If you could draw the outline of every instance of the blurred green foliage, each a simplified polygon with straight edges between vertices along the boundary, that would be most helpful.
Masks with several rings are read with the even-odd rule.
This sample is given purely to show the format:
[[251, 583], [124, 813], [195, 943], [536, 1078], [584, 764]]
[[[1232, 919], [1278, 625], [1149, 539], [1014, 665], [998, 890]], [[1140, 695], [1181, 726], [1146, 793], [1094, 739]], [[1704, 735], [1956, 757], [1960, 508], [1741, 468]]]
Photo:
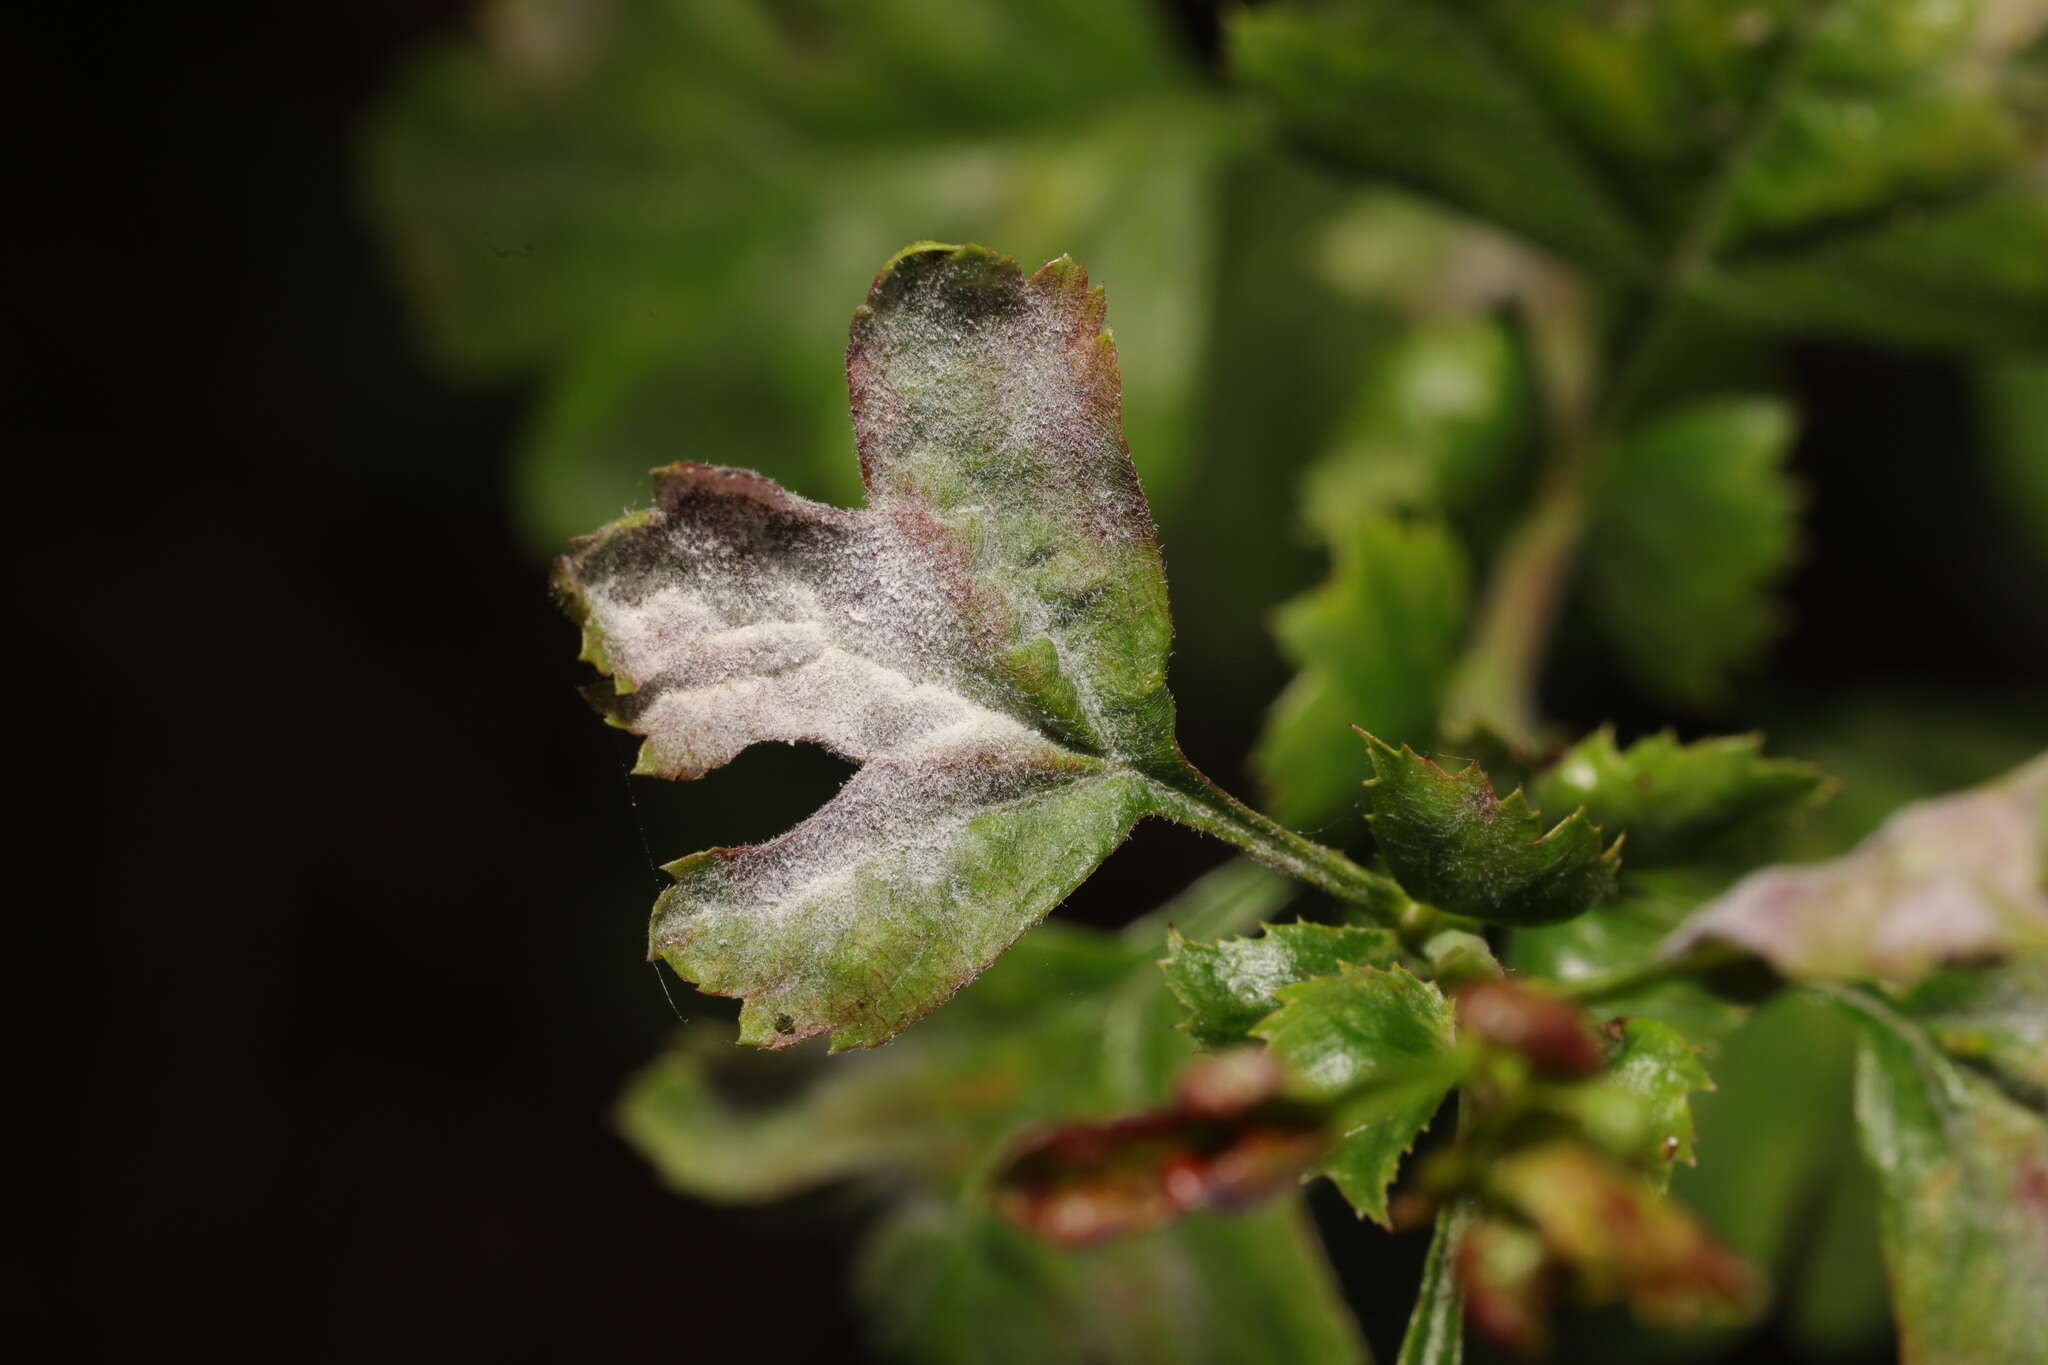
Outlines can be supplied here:
[[[1276, 815], [1367, 847], [1366, 753], [1346, 726], [1529, 781], [1550, 826], [1583, 801], [1608, 836], [1629, 829], [1616, 893], [1587, 915], [1493, 938], [1510, 967], [1577, 983], [1642, 966], [1681, 922], [1763, 859], [1840, 854], [1904, 802], [1987, 779], [2048, 734], [2039, 679], [1968, 695], [1816, 699], [1756, 683], [1788, 621], [1776, 587], [1801, 554], [1804, 490], [1788, 467], [1808, 423], [1786, 382], [1794, 346], [1812, 338], [1958, 355], [1977, 423], [1927, 459], [1969, 464], [2016, 546], [1995, 611], [2039, 603], [2048, 527], [2048, 5], [2032, 0], [1685, 0], [1653, 5], [1584, 0], [1306, 0], [1233, 9], [1215, 62], [1145, 0], [499, 0], [471, 38], [422, 55], [367, 130], [367, 193], [433, 350], [458, 374], [529, 381], [535, 399], [512, 474], [514, 514], [538, 551], [646, 501], [646, 469], [682, 459], [756, 467], [812, 498], [858, 498], [841, 367], [848, 300], [906, 241], [980, 241], [1030, 263], [1068, 252], [1108, 289], [1129, 443], [1161, 527], [1176, 603], [1175, 690], [1232, 760], [1247, 753]], [[824, 1181], [855, 1181], [885, 1205], [857, 1280], [887, 1348], [913, 1359], [1344, 1360], [1363, 1349], [1294, 1198], [1240, 1220], [1206, 1216], [1080, 1258], [1039, 1247], [990, 1215], [981, 1183], [1020, 1125], [1108, 1117], [1156, 1102], [1194, 1045], [1152, 959], [1162, 952], [1245, 967], [1261, 938], [1210, 945], [1281, 908], [1278, 884], [1234, 866], [1118, 936], [1048, 925], [888, 1051], [835, 1062], [807, 1085], [694, 1029], [628, 1091], [620, 1123], [672, 1185], [705, 1198], [764, 1199]], [[1757, 1010], [1726, 982], [1640, 980], [1600, 999], [1601, 1012], [1656, 1021], [1698, 1046], [1718, 1089], [1693, 1099], [1699, 1156], [1672, 1183], [1722, 1239], [1774, 1276], [1779, 1336], [1822, 1358], [1886, 1341], [1882, 1228], [1905, 1292], [1906, 1339], [1926, 1361], [2021, 1361], [2012, 1312], [2039, 1285], [2000, 1261], [2010, 1171], [2042, 1143], [2039, 964], [1935, 975], [1909, 995], [1849, 1001], [1792, 991]], [[1816, 807], [1813, 771], [1745, 749], [1581, 744], [1540, 715], [1547, 640], [1560, 636], [1686, 722], [1735, 717], [1838, 780]], [[1743, 1350], [1739, 1335], [1655, 1333], [1598, 1315], [1565, 1320], [1560, 1347], [1576, 1358], [1672, 1359]], [[1328, 993], [1365, 951], [1212, 983], [1238, 1037], [1297, 976]], [[1421, 1114], [1365, 1172], [1372, 1212]], [[1938, 1145], [1959, 1126], [2015, 1158], [2002, 1164]], [[1440, 1244], [1431, 1304], [1455, 1297]], [[750, 1108], [729, 1098], [752, 1085], [784, 1093]], [[1966, 1192], [1930, 1213], [1929, 1187]]]

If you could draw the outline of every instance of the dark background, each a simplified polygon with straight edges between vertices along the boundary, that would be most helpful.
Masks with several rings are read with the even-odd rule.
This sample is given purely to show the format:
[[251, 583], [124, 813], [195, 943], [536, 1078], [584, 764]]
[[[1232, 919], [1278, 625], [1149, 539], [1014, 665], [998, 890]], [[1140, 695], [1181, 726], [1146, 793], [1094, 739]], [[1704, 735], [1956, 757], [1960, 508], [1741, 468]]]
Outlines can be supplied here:
[[[41, 817], [16, 855], [30, 874], [27, 1031], [37, 1044], [24, 1089], [27, 1195], [50, 1219], [30, 1243], [29, 1298], [85, 1358], [194, 1346], [224, 1357], [539, 1359], [859, 1358], [860, 1328], [839, 1287], [859, 1212], [849, 1194], [728, 1212], [665, 1195], [604, 1121], [622, 1077], [654, 1050], [674, 1016], [641, 952], [645, 907], [656, 885], [641, 827], [658, 855], [775, 833], [812, 806], [840, 769], [799, 751], [749, 755], [721, 791], [627, 794], [628, 741], [593, 724], [576, 696], [573, 632], [548, 603], [542, 569], [508, 529], [500, 474], [524, 395], [446, 386], [424, 367], [355, 191], [351, 131], [414, 43], [465, 21], [449, 0], [378, 0], [348, 6], [56, 7], [14, 22], [19, 92], [13, 359], [29, 546], [17, 563], [19, 724], [51, 769], [30, 790]], [[1825, 698], [1852, 682], [2001, 689], [2048, 674], [2041, 634], [2014, 627], [2011, 547], [1959, 447], [1969, 416], [1957, 373], [1944, 365], [1834, 349], [1801, 356], [1797, 388], [1822, 418], [1798, 453], [1814, 493], [1808, 561], [1792, 588], [1800, 627], [1777, 654], [1772, 695]], [[1219, 857], [1191, 836], [1149, 826], [1078, 898], [1072, 913], [1115, 923]], [[1573, 720], [1656, 715], [1598, 666], [1565, 665], [1552, 702]], [[1190, 713], [1190, 750], [1236, 784], [1248, 717]], [[1377, 1335], [1399, 1320], [1405, 1291], [1365, 1261], [1346, 1274]], [[1342, 1249], [1374, 1236], [1330, 1218]], [[1188, 6], [1190, 42], [1213, 33], [1199, 6]]]

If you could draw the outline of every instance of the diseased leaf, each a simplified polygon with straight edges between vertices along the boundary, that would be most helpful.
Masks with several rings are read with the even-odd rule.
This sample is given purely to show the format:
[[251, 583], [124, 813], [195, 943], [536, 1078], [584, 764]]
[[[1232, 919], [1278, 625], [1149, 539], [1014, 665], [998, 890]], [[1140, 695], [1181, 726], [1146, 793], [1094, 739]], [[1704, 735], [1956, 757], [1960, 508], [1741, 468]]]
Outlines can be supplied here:
[[1301, 1173], [1328, 1146], [1328, 1110], [1283, 1096], [1284, 1074], [1270, 1056], [1256, 1049], [1239, 1049], [1189, 1063], [1178, 1078], [1172, 1106], [1102, 1123], [1073, 1124], [1034, 1134], [1007, 1158], [993, 1178], [996, 1208], [1013, 1223], [1052, 1243], [1079, 1246], [1155, 1229], [1197, 1210], [1241, 1208], [1264, 1200], [1297, 1183]]
[[1623, 751], [1616, 746], [1612, 727], [1604, 727], [1568, 750], [1530, 784], [1537, 807], [1548, 810], [1581, 807], [1602, 830], [1626, 836], [1630, 869], [1680, 862], [1741, 832], [1770, 824], [1814, 800], [1825, 788], [1825, 777], [1811, 764], [1763, 757], [1760, 735], [1730, 736], [1681, 744], [1670, 731], [1642, 738]]
[[1427, 1125], [1460, 1074], [1452, 1064], [1435, 1071], [1426, 1064], [1449, 1055], [1454, 1033], [1451, 1005], [1435, 987], [1401, 970], [1345, 965], [1337, 975], [1316, 977], [1277, 990], [1281, 1006], [1252, 1030], [1314, 1097], [1353, 1096], [1378, 1077], [1401, 1087], [1398, 1096], [1374, 1096], [1369, 1118], [1351, 1124], [1340, 1117], [1337, 1145], [1315, 1170], [1330, 1177], [1360, 1215], [1386, 1225], [1389, 1215], [1386, 1192], [1403, 1157]]
[[1590, 600], [1611, 644], [1644, 683], [1685, 706], [1711, 705], [1725, 697], [1730, 674], [1751, 662], [1779, 628], [1779, 612], [1768, 592], [1794, 558], [1800, 499], [1782, 471], [1794, 431], [1790, 408], [1772, 399], [1716, 399], [1665, 414], [1623, 437], [1597, 493], [1586, 553]]
[[1594, 1302], [1623, 1300], [1644, 1320], [1676, 1327], [1745, 1319], [1759, 1307], [1764, 1293], [1756, 1273], [1712, 1237], [1690, 1213], [1634, 1174], [1610, 1163], [1582, 1143], [1560, 1139], [1508, 1153], [1490, 1164], [1483, 1179], [1489, 1197], [1533, 1226], [1582, 1299]]
[[1148, 512], [1117, 426], [1117, 372], [1101, 295], [1064, 259], [1026, 278], [1014, 263], [978, 248], [927, 245], [904, 251], [881, 272], [853, 325], [846, 366], [868, 506], [852, 512], [806, 501], [748, 472], [679, 464], [662, 473], [658, 504], [581, 541], [557, 565], [559, 590], [584, 629], [584, 655], [608, 678], [591, 695], [612, 722], [645, 736], [636, 772], [692, 779], [761, 740], [816, 741], [863, 764], [834, 800], [786, 835], [760, 847], [709, 850], [669, 865], [675, 884], [656, 905], [650, 949], [707, 991], [743, 997], [742, 1040], [779, 1047], [829, 1030], [835, 1048], [880, 1043], [942, 1002], [1081, 881], [1145, 813], [1185, 807], [1187, 791], [1214, 792], [1178, 758], [1164, 673], [1170, 634], [1164, 575]]
[[1919, 1029], [1867, 992], [1850, 990], [1836, 996], [1863, 1026], [1855, 1102], [1865, 1155], [1878, 1174], [1882, 1195], [1881, 1214], [1903, 1360], [1919, 1365], [2021, 1365], [2038, 1360], [2043, 1303], [2048, 1303], [2048, 1123], [1945, 1057]]
[[1825, 863], [1770, 868], [1751, 874], [1689, 919], [1664, 945], [1664, 955], [1677, 957], [1708, 941], [1725, 942], [1762, 958], [1783, 975], [1797, 979], [1914, 981], [1943, 964], [1992, 958], [2048, 943], [2048, 889], [2043, 889], [2048, 845], [2048, 754], [1997, 781], [1968, 792], [1906, 806], [1849, 854]]
[[1168, 986], [1189, 1011], [1184, 1027], [1203, 1047], [1221, 1047], [1244, 1041], [1257, 1023], [1278, 1007], [1277, 990], [1310, 977], [1336, 975], [1344, 964], [1393, 966], [1400, 958], [1397, 936], [1382, 928], [1296, 923], [1265, 926], [1261, 935], [1207, 943], [1189, 941], [1176, 931], [1169, 936], [1167, 957], [1160, 962]]
[[1417, 1297], [1395, 1365], [1461, 1365], [1463, 1358], [1464, 1303], [1454, 1267], [1473, 1217], [1471, 1205], [1460, 1200], [1438, 1213]]
[[1399, 752], [1370, 734], [1366, 738], [1376, 776], [1370, 784], [1373, 834], [1386, 861], [1409, 894], [1445, 910], [1498, 923], [1539, 924], [1565, 920], [1581, 913], [1614, 888], [1620, 844], [1604, 848], [1601, 832], [1577, 811], [1546, 832], [1519, 789], [1501, 800], [1484, 771], [1472, 763], [1451, 774], [1404, 745]]
[[2040, 36], [2048, 18], [2038, 6], [1966, 1], [1931, 12], [1906, 0], [1851, 4], [1661, 5], [1619, 21], [1601, 0], [1532, 5], [1502, 1], [1430, 6], [1411, 0], [1300, 0], [1243, 13], [1229, 31], [1238, 68], [1272, 105], [1296, 140], [1349, 169], [1421, 188], [1607, 274], [1661, 270], [1694, 296], [1772, 323], [1855, 333], [1911, 344], [1981, 344], [2048, 337], [2048, 267], [2037, 248], [2048, 218], [2038, 71]]
[[1715, 1089], [1695, 1047], [1673, 1028], [1652, 1018], [1619, 1019], [1612, 1027], [1608, 1072], [1602, 1083], [1637, 1100], [1644, 1114], [1643, 1142], [1636, 1151], [1623, 1154], [1648, 1174], [1659, 1190], [1668, 1186], [1672, 1163], [1696, 1164], [1695, 1145], [1696, 1134], [1689, 1098], [1692, 1093]]
[[912, 1202], [879, 1228], [863, 1250], [856, 1288], [878, 1320], [888, 1350], [921, 1365], [951, 1365], [964, 1361], [1035, 1365], [1056, 1361], [1143, 1361], [1171, 1365], [1296, 1365], [1307, 1361], [1365, 1365], [1366, 1351], [1298, 1196], [1230, 1216], [1196, 1214], [1155, 1232], [1078, 1250], [1051, 1247], [987, 1214], [928, 1201]]
[[2035, 954], [1987, 967], [1949, 969], [1931, 974], [1894, 1003], [1899, 1012], [1917, 1022], [1948, 1055], [1982, 1068], [2019, 1099], [2048, 1111], [2048, 956]]

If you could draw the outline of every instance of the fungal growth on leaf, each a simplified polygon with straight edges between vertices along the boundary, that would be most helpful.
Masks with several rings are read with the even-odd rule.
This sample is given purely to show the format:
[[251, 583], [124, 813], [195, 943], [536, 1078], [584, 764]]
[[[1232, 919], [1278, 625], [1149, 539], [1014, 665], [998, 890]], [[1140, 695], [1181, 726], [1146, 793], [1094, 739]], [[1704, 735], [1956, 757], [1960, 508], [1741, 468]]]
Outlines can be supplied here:
[[[658, 472], [657, 505], [576, 542], [557, 565], [558, 591], [584, 630], [583, 656], [605, 676], [589, 693], [610, 722], [644, 737], [637, 773], [696, 779], [760, 741], [816, 742], [863, 765], [833, 800], [784, 836], [757, 847], [706, 850], [668, 865], [676, 882], [655, 907], [650, 949], [708, 992], [744, 997], [742, 1039], [778, 1047], [829, 1031], [835, 1048], [880, 1044], [953, 994], [1083, 880], [1144, 814], [1160, 813], [1215, 831], [1290, 869], [1308, 846], [1224, 796], [1185, 763], [1176, 747], [1165, 671], [1172, 627], [1154, 526], [1120, 430], [1118, 372], [1101, 292], [1065, 257], [1031, 274], [981, 247], [909, 247], [883, 268], [853, 322], [846, 369], [867, 506], [852, 511], [808, 501], [751, 472], [681, 463]], [[1384, 895], [1388, 884], [1331, 855], [1324, 867]]]

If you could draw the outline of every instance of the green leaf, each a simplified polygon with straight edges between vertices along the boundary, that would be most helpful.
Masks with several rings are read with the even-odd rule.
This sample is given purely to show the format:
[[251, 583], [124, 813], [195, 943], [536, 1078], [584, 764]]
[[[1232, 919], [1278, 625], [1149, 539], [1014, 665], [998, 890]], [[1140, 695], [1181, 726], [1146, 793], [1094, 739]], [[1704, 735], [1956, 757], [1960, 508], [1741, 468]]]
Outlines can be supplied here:
[[2048, 1226], [2048, 1122], [2000, 1093], [1991, 1083], [1956, 1066], [1915, 1026], [1867, 992], [1851, 990], [1836, 996], [1862, 1026], [1856, 1106], [1865, 1156], [1878, 1174], [1883, 1199], [1881, 1213], [1903, 1359], [1922, 1365], [2017, 1365], [2038, 1359], [2042, 1304], [2048, 1301], [2048, 1256], [2042, 1253]]
[[2037, 555], [2048, 560], [2048, 353], [1987, 358], [1976, 375], [1977, 402], [1985, 432], [1987, 466], [2001, 510], [2030, 537]]
[[1763, 757], [1761, 735], [1706, 739], [1682, 745], [1670, 731], [1640, 739], [1623, 751], [1617, 748], [1612, 727], [1604, 727], [1566, 751], [1530, 785], [1539, 809], [1581, 807], [1601, 829], [1626, 835], [1630, 869], [1680, 862], [1747, 830], [1766, 826], [1811, 802], [1826, 786], [1822, 773], [1810, 764]]
[[1326, 826], [1359, 809], [1363, 768], [1348, 728], [1354, 725], [1425, 745], [1435, 733], [1438, 699], [1462, 646], [1470, 589], [1466, 557], [1448, 528], [1438, 522], [1375, 515], [1332, 544], [1332, 576], [1325, 584], [1279, 608], [1273, 626], [1286, 656], [1301, 670], [1273, 703], [1253, 758], [1271, 809], [1282, 822], [1305, 827]]
[[1596, 172], [1547, 117], [1536, 94], [1503, 62], [1484, 30], [1457, 8], [1411, 0], [1382, 0], [1370, 5], [1308, 4], [1264, 7], [1235, 14], [1228, 33], [1233, 68], [1277, 108], [1288, 131], [1304, 146], [1342, 166], [1420, 188], [1580, 259], [1606, 263], [1636, 260], [1643, 249], [1638, 233]]
[[919, 1080], [908, 1057], [891, 1059], [890, 1065], [840, 1069], [791, 1102], [753, 1112], [736, 1109], [720, 1094], [710, 1072], [713, 1059], [706, 1030], [692, 1029], [684, 1045], [663, 1054], [633, 1079], [616, 1113], [620, 1133], [639, 1150], [672, 1189], [721, 1202], [758, 1202], [910, 1159], [927, 1145], [897, 1117], [904, 1095], [916, 1093]]
[[643, 498], [645, 469], [678, 458], [758, 466], [809, 495], [842, 500], [858, 490], [843, 458], [845, 419], [835, 378], [840, 282], [863, 274], [913, 233], [1007, 243], [1038, 260], [1069, 250], [1120, 281], [1119, 337], [1135, 352], [1123, 375], [1127, 423], [1155, 499], [1172, 484], [1199, 423], [1190, 403], [1209, 330], [1207, 292], [1188, 286], [1214, 256], [1213, 186], [1239, 135], [1150, 7], [1140, 1], [884, 0], [875, 4], [621, 1], [609, 4], [500, 5], [487, 10], [480, 39], [427, 52], [379, 110], [363, 146], [368, 200], [434, 351], [462, 374], [534, 376], [541, 393], [514, 471], [517, 516], [545, 548]]
[[1401, 970], [1345, 965], [1335, 976], [1320, 976], [1278, 989], [1279, 1008], [1252, 1029], [1315, 1097], [1359, 1095], [1378, 1077], [1400, 1087], [1398, 1095], [1376, 1098], [1368, 1118], [1341, 1123], [1342, 1137], [1316, 1170], [1329, 1176], [1361, 1216], [1388, 1223], [1387, 1191], [1403, 1157], [1428, 1124], [1458, 1076], [1454, 1069], [1431, 1072], [1425, 1064], [1449, 1054], [1454, 1032], [1452, 1006], [1435, 987]]
[[1236, 64], [1300, 143], [1353, 170], [1421, 188], [1609, 274], [1660, 272], [1691, 295], [1772, 323], [1857, 333], [1908, 344], [1982, 344], [2048, 337], [2048, 266], [2037, 249], [2048, 214], [2037, 64], [2044, 19], [2033, 7], [1964, 2], [1932, 13], [1905, 0], [1852, 4], [1668, 4], [1618, 22], [1602, 0], [1530, 5], [1501, 0], [1430, 6], [1415, 0], [1304, 0], [1245, 13], [1229, 31]]
[[1075, 1252], [1052, 1248], [986, 1215], [929, 1202], [912, 1203], [879, 1228], [863, 1251], [856, 1287], [878, 1322], [884, 1347], [910, 1361], [952, 1365], [956, 1362], [1142, 1361], [1173, 1365], [1292, 1365], [1305, 1361], [1364, 1364], [1367, 1353], [1297, 1195], [1235, 1216], [1194, 1215], [1157, 1232]]
[[1800, 499], [1782, 470], [1793, 433], [1791, 411], [1780, 401], [1721, 398], [1678, 409], [1628, 434], [1614, 452], [1597, 492], [1586, 552], [1590, 599], [1610, 643], [1644, 683], [1683, 706], [1710, 706], [1726, 697], [1730, 674], [1750, 663], [1779, 628], [1779, 613], [1769, 591], [1794, 559]]
[[1439, 698], [1463, 641], [1470, 596], [1469, 567], [1458, 537], [1438, 515], [1469, 510], [1498, 489], [1513, 452], [1529, 431], [1531, 402], [1521, 358], [1504, 326], [1492, 320], [1462, 320], [1419, 328], [1378, 356], [1331, 448], [1305, 478], [1302, 501], [1306, 518], [1331, 557], [1328, 581], [1279, 608], [1273, 625], [1284, 654], [1300, 672], [1273, 705], [1253, 760], [1276, 817], [1308, 828], [1332, 823], [1357, 811], [1362, 771], [1343, 731], [1351, 724], [1410, 744], [1427, 745], [1435, 734]]
[[1932, 974], [1894, 1003], [1899, 1012], [1914, 1020], [1950, 1056], [1982, 1068], [2020, 1100], [2041, 1107], [2048, 1104], [2048, 956], [2030, 955], [1989, 967], [1952, 969]]
[[1578, 811], [1546, 832], [1518, 788], [1505, 799], [1497, 798], [1489, 777], [1474, 763], [1451, 774], [1404, 745], [1400, 752], [1368, 734], [1367, 741], [1376, 776], [1370, 784], [1373, 834], [1386, 861], [1409, 894], [1445, 910], [1498, 923], [1538, 924], [1570, 919], [1614, 889], [1620, 844], [1604, 849], [1601, 833]]
[[1386, 967], [1398, 962], [1401, 948], [1394, 933], [1380, 928], [1299, 923], [1265, 926], [1259, 938], [1241, 937], [1214, 943], [1191, 942], [1175, 931], [1169, 938], [1168, 953], [1161, 963], [1169, 989], [1190, 1011], [1183, 1027], [1204, 1047], [1217, 1048], [1244, 1041], [1257, 1023], [1277, 1008], [1277, 990], [1313, 976], [1335, 975], [1345, 963]]
[[[1042, 926], [991, 967], [930, 1023], [885, 1049], [839, 1057], [792, 1078], [787, 1069], [803, 1055], [736, 1053], [725, 1030], [698, 1026], [631, 1082], [616, 1114], [623, 1133], [677, 1190], [720, 1201], [767, 1199], [847, 1176], [886, 1171], [949, 1187], [974, 1177], [1022, 1125], [1103, 1117], [1158, 1100], [1178, 1069], [1196, 1053], [1189, 1037], [1172, 1026], [1178, 1012], [1155, 965], [1170, 921], [1227, 934], [1279, 909], [1293, 889], [1290, 882], [1242, 860], [1219, 868], [1119, 935], [1057, 922]], [[773, 1103], [742, 1105], [728, 1097], [727, 1078], [777, 1095]]]
[[667, 867], [677, 884], [656, 905], [650, 948], [707, 991], [743, 997], [742, 1040], [780, 1047], [829, 1030], [835, 1048], [881, 1043], [954, 993], [1084, 878], [1141, 816], [1184, 800], [1166, 785], [1205, 787], [1177, 755], [1164, 670], [1170, 635], [1164, 574], [1145, 502], [1118, 431], [1115, 352], [1102, 328], [1104, 303], [1078, 266], [1059, 260], [1027, 278], [1013, 262], [977, 248], [922, 246], [903, 252], [882, 271], [854, 322], [846, 366], [869, 505], [850, 512], [806, 501], [746, 472], [682, 464], [662, 472], [658, 504], [581, 541], [558, 563], [557, 584], [584, 629], [584, 654], [608, 679], [591, 694], [613, 723], [645, 735], [636, 772], [693, 779], [764, 740], [817, 741], [864, 765], [829, 804], [788, 834], [763, 846], [702, 852]]
[[1642, 1107], [1643, 1141], [1636, 1151], [1622, 1154], [1650, 1173], [1653, 1183], [1662, 1189], [1668, 1185], [1672, 1163], [1696, 1164], [1695, 1147], [1696, 1134], [1689, 1098], [1692, 1093], [1715, 1089], [1693, 1045], [1670, 1026], [1654, 1019], [1633, 1018], [1622, 1021], [1609, 1058], [1609, 1071], [1600, 1083], [1632, 1097]]
[[[1666, 938], [1721, 884], [1692, 870], [1663, 869], [1626, 875], [1616, 896], [1590, 913], [1561, 924], [1515, 928], [1504, 960], [1514, 969], [1558, 982], [1579, 983], [1639, 966], [1656, 957]], [[1644, 984], [1622, 993], [1603, 993], [1597, 997], [1601, 1009], [1609, 1014], [1652, 1017], [1674, 1026], [1686, 1038], [1713, 1043], [1741, 1023], [1747, 1011], [1692, 979], [1678, 978]]]
[[[1173, 1074], [1194, 1055], [1191, 1039], [1170, 1027], [1176, 1010], [1156, 966], [1168, 922], [1226, 935], [1278, 910], [1293, 888], [1274, 874], [1240, 861], [1220, 868], [1121, 934], [1053, 923], [1036, 930], [928, 1023], [883, 1049], [817, 1061], [793, 1087], [789, 1073], [807, 1054], [708, 1049], [696, 1035], [637, 1079], [621, 1106], [622, 1128], [673, 1187], [707, 1198], [761, 1200], [846, 1176], [879, 1176], [877, 1187], [900, 1192], [863, 1253], [858, 1282], [890, 1348], [917, 1360], [1152, 1360], [1187, 1362], [1278, 1359], [1361, 1359], [1356, 1331], [1296, 1198], [1279, 1198], [1235, 1218], [1190, 1217], [1159, 1232], [1077, 1252], [1055, 1249], [987, 1215], [986, 1174], [1024, 1126], [1099, 1119], [1159, 1100]], [[725, 1096], [739, 1088], [779, 1097], [746, 1107]], [[710, 1084], [712, 1067], [734, 1070], [736, 1086]]]
[[1472, 1216], [1471, 1206], [1461, 1200], [1438, 1212], [1421, 1284], [1395, 1365], [1461, 1365], [1463, 1357], [1464, 1306], [1454, 1267], [1461, 1243]]
[[1488, 499], [1517, 471], [1518, 455], [1535, 429], [1537, 406], [1524, 356], [1507, 324], [1490, 317], [1421, 320], [1371, 356], [1370, 366], [1323, 454], [1304, 476], [1301, 501], [1304, 520], [1334, 551], [1372, 516], [1391, 512], [1462, 515]]
[[1976, 789], [1905, 807], [1849, 854], [1826, 863], [1769, 868], [1752, 874], [1690, 918], [1664, 945], [1665, 955], [1680, 956], [1709, 940], [1729, 944], [1763, 959], [1782, 974], [1795, 979], [1916, 981], [1942, 964], [1992, 958], [2048, 944], [2048, 755], [2044, 754], [2001, 779]]

